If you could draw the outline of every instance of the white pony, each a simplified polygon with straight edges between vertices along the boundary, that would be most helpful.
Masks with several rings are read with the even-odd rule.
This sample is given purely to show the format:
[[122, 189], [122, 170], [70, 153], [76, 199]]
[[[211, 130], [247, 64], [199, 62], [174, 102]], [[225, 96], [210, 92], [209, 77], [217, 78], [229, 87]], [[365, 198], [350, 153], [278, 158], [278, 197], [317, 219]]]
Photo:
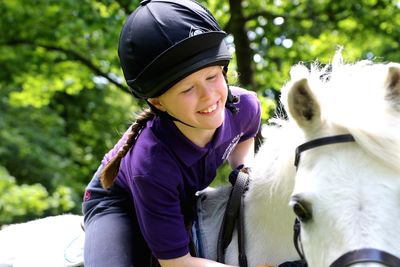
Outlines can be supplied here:
[[[0, 267], [46, 267], [79, 266], [83, 258], [83, 247], [84, 235], [81, 225], [83, 216], [67, 214], [66, 215], [52, 216], [24, 223], [7, 226], [0, 231]], [[72, 251], [72, 255], [68, 255], [69, 251]]]
[[[266, 138], [255, 159], [248, 189], [244, 196], [245, 238], [245, 249], [249, 267], [262, 263], [277, 266], [283, 262], [301, 259], [294, 246], [295, 242], [309, 267], [369, 267], [400, 266], [400, 230], [397, 226], [400, 218], [400, 64], [375, 64], [364, 60], [354, 64], [344, 64], [338, 51], [332, 65], [324, 67], [314, 64], [310, 70], [300, 63], [291, 69], [291, 80], [283, 87], [281, 99], [288, 114], [289, 120], [274, 119], [274, 125], [266, 128]], [[199, 204], [207, 212], [199, 217], [205, 246], [205, 253], [208, 258], [215, 259], [217, 238], [221, 220], [220, 203], [226, 203], [229, 187], [221, 187], [200, 193]], [[35, 254], [37, 259], [42, 259], [56, 253], [50, 246], [42, 247], [36, 242], [41, 239], [31, 230], [13, 238], [17, 244], [34, 243], [31, 254], [22, 254], [23, 246], [9, 252], [15, 260], [2, 265], [3, 250], [11, 238], [5, 238], [0, 230], [0, 266], [64, 266], [59, 264], [47, 265], [37, 263], [31, 256]], [[225, 252], [225, 263], [238, 265], [238, 251], [237, 232]], [[293, 238], [293, 226], [296, 216], [299, 221], [300, 233]], [[17, 264], [19, 255], [24, 258], [34, 264]], [[41, 236], [54, 233], [49, 227]], [[79, 226], [79, 222], [73, 222], [74, 226]], [[296, 157], [297, 167], [293, 166]], [[61, 232], [69, 230], [65, 227]]]
[[[341, 55], [337, 53], [330, 75], [315, 68], [308, 72], [300, 66], [291, 70], [292, 81], [284, 88], [283, 99], [292, 121], [296, 122], [302, 133], [304, 140], [300, 143], [325, 137], [342, 135], [345, 139], [336, 137], [330, 140], [333, 144], [327, 144], [327, 139], [318, 144], [309, 144], [299, 148], [298, 167], [290, 203], [301, 222], [301, 241], [309, 267], [328, 266], [400, 266], [400, 230], [397, 225], [400, 218], [400, 64], [373, 64], [367, 61], [362, 61], [353, 65], [342, 63]], [[349, 135], [355, 142], [348, 142]]]
[[[275, 120], [276, 127], [268, 127], [265, 141], [256, 156], [249, 188], [244, 198], [245, 214], [245, 246], [249, 267], [263, 262], [276, 266], [285, 261], [298, 259], [293, 240], [293, 223], [295, 213], [300, 223], [300, 233], [295, 242], [309, 267], [378, 266], [400, 266], [400, 204], [400, 64], [375, 64], [369, 61], [361, 61], [355, 64], [342, 64], [341, 51], [337, 51], [332, 65], [324, 67], [314, 64], [309, 71], [302, 63], [291, 68], [291, 80], [283, 87], [281, 100], [288, 114], [289, 120]], [[225, 258], [227, 263], [238, 264], [238, 248], [237, 235], [227, 249]], [[203, 205], [209, 210], [222, 198], [217, 189], [207, 193]], [[215, 233], [210, 230], [205, 233], [211, 241], [206, 245], [215, 244]], [[297, 151], [297, 172], [294, 164], [296, 147]], [[210, 258], [215, 258], [215, 253], [209, 252]], [[218, 217], [210, 211], [212, 218]]]

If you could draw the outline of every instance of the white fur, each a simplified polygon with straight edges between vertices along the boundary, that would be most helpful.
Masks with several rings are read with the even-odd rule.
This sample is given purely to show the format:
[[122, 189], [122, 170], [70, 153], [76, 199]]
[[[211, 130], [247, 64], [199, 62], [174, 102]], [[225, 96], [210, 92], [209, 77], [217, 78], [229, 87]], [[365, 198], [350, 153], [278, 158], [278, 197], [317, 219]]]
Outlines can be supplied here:
[[26, 223], [16, 224], [4, 227], [0, 232], [0, 267], [64, 267], [64, 250], [73, 240], [81, 235], [82, 231], [81, 224], [82, 220], [82, 216], [65, 214], [67, 215], [52, 216], [41, 219], [31, 221]]
[[[294, 180], [295, 170], [293, 164], [295, 146], [301, 142], [301, 133], [285, 121], [275, 120], [276, 126], [269, 126], [266, 130], [265, 134], [267, 137], [256, 156], [252, 172], [250, 186], [248, 191], [245, 196], [245, 220], [246, 242], [246, 250], [248, 266], [256, 266], [256, 264], [265, 263], [277, 265], [286, 261], [291, 261], [299, 259], [293, 245], [293, 225], [295, 217], [288, 205], [289, 200], [294, 184]], [[237, 234], [235, 233], [233, 242], [231, 243], [226, 252], [226, 263], [238, 265], [237, 255], [238, 251], [237, 240]], [[296, 131], [300, 134], [296, 137]]]

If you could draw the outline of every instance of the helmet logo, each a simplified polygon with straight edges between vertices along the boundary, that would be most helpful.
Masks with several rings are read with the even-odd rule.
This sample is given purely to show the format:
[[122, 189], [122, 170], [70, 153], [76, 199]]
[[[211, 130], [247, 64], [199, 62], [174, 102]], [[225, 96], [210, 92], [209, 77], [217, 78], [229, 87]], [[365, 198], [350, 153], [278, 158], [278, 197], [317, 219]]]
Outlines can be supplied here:
[[191, 26], [190, 33], [189, 32], [189, 37], [191, 37], [197, 35], [202, 34], [207, 31], [207, 30], [203, 28], [195, 27]]

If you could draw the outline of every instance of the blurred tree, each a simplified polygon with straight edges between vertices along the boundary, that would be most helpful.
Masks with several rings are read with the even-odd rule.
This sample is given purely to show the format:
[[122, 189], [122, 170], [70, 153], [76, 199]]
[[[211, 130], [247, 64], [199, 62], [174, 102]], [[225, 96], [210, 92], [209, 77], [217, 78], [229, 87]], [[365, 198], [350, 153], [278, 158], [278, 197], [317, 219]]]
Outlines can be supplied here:
[[17, 186], [14, 177], [10, 176], [6, 169], [0, 165], [0, 190], [2, 194], [0, 198], [0, 226], [11, 223], [22, 222], [27, 220], [36, 218], [39, 216], [54, 215], [69, 211], [74, 208], [77, 204], [71, 197], [71, 189], [66, 186], [60, 185], [53, 191], [52, 195], [49, 194], [45, 187], [38, 183], [31, 185], [24, 184]]
[[[84, 187], [91, 177], [105, 152], [110, 148], [128, 126], [134, 112], [140, 108], [127, 93], [128, 89], [124, 84], [118, 64], [116, 45], [118, 41], [119, 30], [126, 16], [124, 9], [128, 8], [123, 2], [71, 1], [18, 1], [1, 1], [2, 16], [0, 20], [0, 71], [0, 162], [16, 180], [15, 186], [23, 184], [41, 185], [50, 195], [59, 190], [60, 184], [72, 189], [69, 193], [76, 203], [80, 202]], [[80, 204], [68, 207], [79, 213]]]
[[[83, 188], [90, 179], [105, 152], [110, 149], [127, 127], [143, 103], [138, 103], [129, 94], [118, 63], [117, 46], [120, 29], [129, 13], [139, 5], [140, 0], [74, 0], [6, 0], [0, 2], [0, 139], [0, 163], [8, 173], [7, 188], [0, 187], [16, 197], [27, 188], [38, 193], [37, 201], [45, 202], [62, 189], [66, 197], [50, 200], [54, 204], [40, 206], [47, 208], [26, 210], [27, 218], [45, 215], [52, 212], [78, 211]], [[233, 0], [203, 0], [229, 35], [227, 39], [234, 56], [230, 69], [237, 71], [239, 77], [232, 82], [257, 92], [262, 104], [264, 122], [274, 113], [281, 86], [287, 81], [290, 66], [300, 61], [310, 63], [317, 59], [320, 63], [328, 63], [338, 45], [345, 46], [344, 55], [347, 60], [369, 59], [395, 61], [399, 59], [400, 16], [398, 0], [362, 0], [358, 1], [298, 0], [285, 1]], [[7, 202], [5, 194], [0, 194], [1, 214]], [[64, 205], [62, 199], [71, 199], [76, 205]], [[8, 216], [20, 220], [24, 215]], [[54, 209], [57, 202], [65, 208]], [[222, 177], [230, 170], [223, 169]]]

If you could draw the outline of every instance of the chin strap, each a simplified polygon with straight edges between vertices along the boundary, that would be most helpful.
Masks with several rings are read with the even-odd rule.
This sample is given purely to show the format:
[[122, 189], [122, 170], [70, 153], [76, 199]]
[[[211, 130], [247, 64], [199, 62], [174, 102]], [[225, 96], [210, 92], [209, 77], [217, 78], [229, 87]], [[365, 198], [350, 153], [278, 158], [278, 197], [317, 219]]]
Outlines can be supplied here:
[[[238, 108], [234, 105], [240, 102], [240, 98], [241, 97], [232, 95], [231, 91], [228, 85], [228, 89], [227, 100], [225, 106], [225, 107], [235, 115], [239, 112], [239, 108]], [[196, 128], [196, 127], [182, 121], [178, 119], [171, 115], [167, 112], [162, 111], [158, 109], [148, 101], [146, 100], [147, 103], [153, 112], [159, 116], [161, 118], [168, 119], [179, 122], [187, 126], [194, 128]]]
[[167, 112], [162, 111], [158, 109], [148, 101], [146, 100], [147, 103], [153, 112], [159, 116], [161, 118], [166, 119], [170, 119], [170, 120], [179, 122], [185, 125], [190, 127], [195, 128], [195, 127], [184, 122], [174, 117]]

